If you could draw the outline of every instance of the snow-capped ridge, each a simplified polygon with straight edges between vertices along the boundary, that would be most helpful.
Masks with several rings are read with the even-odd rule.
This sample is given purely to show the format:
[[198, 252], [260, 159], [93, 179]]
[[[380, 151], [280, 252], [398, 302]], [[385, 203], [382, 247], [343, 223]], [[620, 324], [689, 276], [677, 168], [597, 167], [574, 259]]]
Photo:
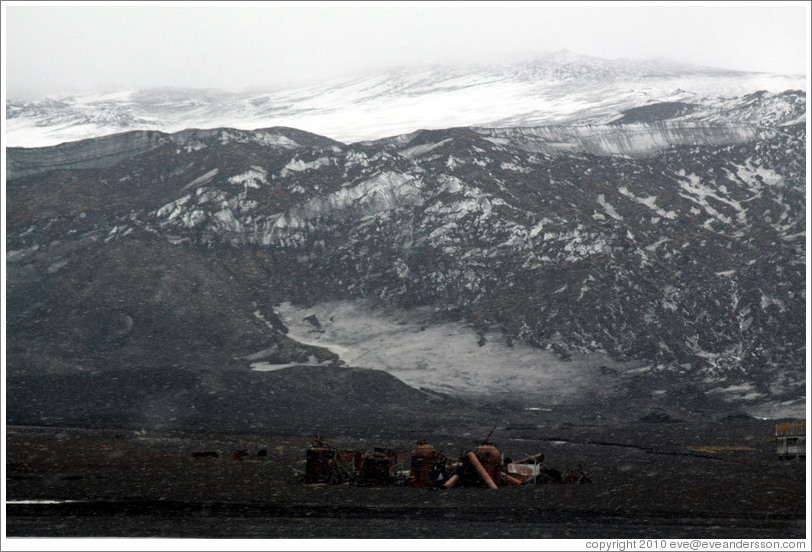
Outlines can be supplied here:
[[559, 52], [520, 62], [495, 65], [411, 67], [284, 90], [239, 93], [205, 90], [139, 90], [114, 94], [73, 96], [21, 102], [7, 100], [7, 144], [17, 147], [47, 146], [67, 141], [131, 130], [154, 130], [171, 133], [187, 128], [232, 128], [283, 127], [304, 128], [347, 144], [413, 132], [417, 128], [439, 128], [478, 126], [537, 126], [541, 125], [603, 123], [618, 117], [625, 110], [655, 102], [687, 102], [708, 105], [708, 114], [725, 120], [726, 114], [714, 105], [763, 90], [776, 93], [794, 89], [805, 90], [806, 77], [748, 73], [685, 65], [661, 60], [610, 60], [564, 52]]

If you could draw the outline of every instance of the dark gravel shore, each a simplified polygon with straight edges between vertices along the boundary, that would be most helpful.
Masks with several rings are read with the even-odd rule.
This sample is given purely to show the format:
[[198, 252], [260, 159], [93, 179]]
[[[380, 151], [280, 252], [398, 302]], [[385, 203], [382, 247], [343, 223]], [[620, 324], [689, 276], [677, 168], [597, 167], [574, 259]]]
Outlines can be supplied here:
[[[529, 485], [491, 490], [469, 488], [430, 490], [407, 487], [307, 486], [302, 482], [309, 436], [179, 432], [163, 432], [15, 426], [7, 427], [7, 537], [194, 537], [217, 538], [507, 538], [805, 538], [805, 461], [778, 459], [775, 453], [772, 422], [749, 419], [717, 423], [640, 423], [611, 426], [546, 425], [498, 430], [491, 439], [506, 457], [543, 452], [548, 464], [561, 470], [581, 465], [594, 483], [586, 485]], [[378, 437], [338, 434], [323, 436], [342, 449], [399, 448], [409, 452], [415, 444], [413, 435]], [[427, 439], [450, 458], [475, 446], [478, 434], [446, 435], [438, 431]], [[246, 454], [235, 460], [237, 450]]]

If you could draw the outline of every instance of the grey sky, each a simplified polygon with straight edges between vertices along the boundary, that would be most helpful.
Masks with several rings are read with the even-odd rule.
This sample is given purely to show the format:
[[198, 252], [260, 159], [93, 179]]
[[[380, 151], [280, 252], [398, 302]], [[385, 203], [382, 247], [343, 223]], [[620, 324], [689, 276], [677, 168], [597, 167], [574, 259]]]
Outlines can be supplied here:
[[106, 4], [78, 5], [5, 2], [4, 7], [6, 88], [9, 96], [46, 94], [90, 89], [159, 86], [234, 88], [276, 86], [388, 66], [509, 60], [562, 49], [606, 58], [666, 58], [685, 62], [734, 69], [782, 73], [805, 73], [808, 66], [808, 2], [663, 4], [557, 3], [528, 2], [508, 3], [341, 3], [293, 2], [234, 4]]

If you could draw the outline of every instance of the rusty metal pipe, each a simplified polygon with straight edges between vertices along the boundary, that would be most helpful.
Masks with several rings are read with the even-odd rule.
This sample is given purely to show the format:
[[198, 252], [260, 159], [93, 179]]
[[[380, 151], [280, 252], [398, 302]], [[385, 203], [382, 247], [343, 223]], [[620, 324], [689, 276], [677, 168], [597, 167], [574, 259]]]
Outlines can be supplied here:
[[459, 475], [455, 474], [444, 483], [443, 486], [445, 488], [450, 488], [452, 487], [459, 481], [460, 477]]
[[481, 478], [488, 488], [494, 489], [498, 488], [492, 479], [473, 452], [468, 452], [466, 456], [471, 463], [475, 468]]
[[503, 474], [507, 482], [513, 485], [523, 485], [523, 482], [507, 474]]

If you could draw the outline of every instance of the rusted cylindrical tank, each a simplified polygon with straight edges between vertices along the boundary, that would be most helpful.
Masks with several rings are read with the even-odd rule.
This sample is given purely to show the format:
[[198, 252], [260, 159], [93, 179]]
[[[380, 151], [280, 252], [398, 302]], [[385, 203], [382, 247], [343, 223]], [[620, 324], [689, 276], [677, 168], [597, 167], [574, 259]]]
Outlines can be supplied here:
[[493, 489], [497, 489], [497, 484], [483, 466], [477, 457], [474, 452], [468, 452], [466, 456], [468, 462], [476, 475], [473, 479], [469, 478], [469, 479], [474, 485], [482, 487], [482, 486]]
[[410, 471], [410, 482], [413, 487], [430, 487], [434, 485], [433, 478], [435, 466], [438, 460], [438, 454], [436, 450], [432, 445], [422, 442], [417, 444], [412, 453]]
[[305, 484], [330, 483], [332, 478], [332, 463], [334, 451], [319, 442], [315, 442], [308, 447], [306, 454]]
[[474, 454], [477, 459], [491, 479], [497, 485], [500, 480], [501, 468], [501, 457], [497, 448], [490, 444], [485, 443], [477, 447]]
[[388, 455], [382, 451], [376, 450], [367, 454], [364, 458], [361, 470], [361, 483], [367, 485], [385, 485], [390, 483], [390, 460]]

